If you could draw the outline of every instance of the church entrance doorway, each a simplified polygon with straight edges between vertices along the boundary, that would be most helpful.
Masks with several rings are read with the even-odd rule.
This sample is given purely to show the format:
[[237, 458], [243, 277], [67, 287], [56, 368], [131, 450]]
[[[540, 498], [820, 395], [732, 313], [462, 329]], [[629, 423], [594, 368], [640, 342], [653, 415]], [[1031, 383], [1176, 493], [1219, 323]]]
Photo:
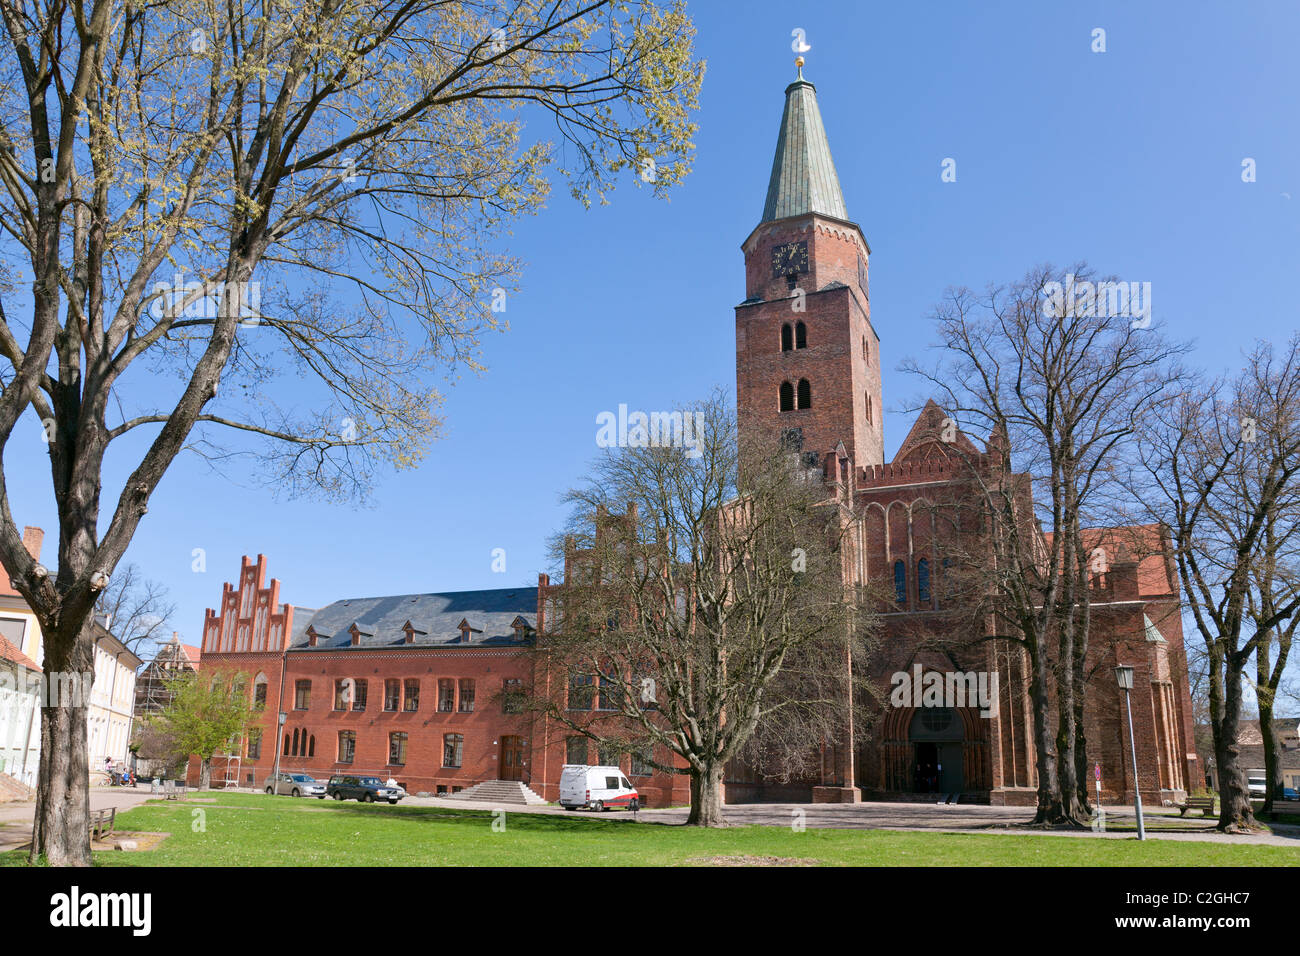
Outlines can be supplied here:
[[909, 737], [913, 751], [913, 791], [919, 793], [958, 793], [964, 789], [963, 761], [963, 727], [958, 714], [952, 708], [932, 708], [922, 707], [917, 710], [911, 722]]

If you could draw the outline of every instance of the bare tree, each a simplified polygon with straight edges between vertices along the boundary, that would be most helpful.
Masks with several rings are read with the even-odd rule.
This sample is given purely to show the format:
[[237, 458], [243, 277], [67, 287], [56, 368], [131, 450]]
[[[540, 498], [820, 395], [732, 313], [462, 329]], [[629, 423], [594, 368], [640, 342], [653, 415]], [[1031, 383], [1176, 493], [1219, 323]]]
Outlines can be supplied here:
[[145, 578], [136, 564], [129, 564], [116, 571], [96, 602], [96, 613], [106, 615], [109, 621], [108, 628], [120, 642], [139, 657], [144, 658], [147, 646], [159, 644], [159, 636], [169, 629], [171, 617], [177, 608], [168, 598], [168, 589], [159, 582]]
[[690, 775], [690, 825], [722, 826], [722, 780], [727, 763], [746, 753], [776, 777], [805, 773], [822, 743], [849, 747], [849, 710], [864, 662], [872, 618], [844, 584], [843, 541], [851, 517], [829, 489], [820, 469], [804, 469], [801, 458], [762, 436], [738, 436], [734, 412], [717, 392], [709, 400], [678, 413], [693, 431], [694, 445], [631, 444], [598, 458], [585, 484], [567, 494], [574, 518], [554, 549], [566, 568], [558, 620], [538, 639], [539, 668], [551, 675], [533, 693], [533, 710], [603, 744], [637, 752], [662, 771]]
[[[989, 562], [972, 553], [963, 564], [987, 573], [986, 586], [969, 590], [986, 594], [998, 636], [1024, 648], [1028, 655], [1038, 777], [1037, 823], [1084, 826], [1088, 811], [1086, 785], [1087, 756], [1083, 717], [1092, 621], [1089, 603], [1089, 569], [1094, 548], [1085, 528], [1106, 505], [1109, 474], [1145, 410], [1167, 387], [1172, 373], [1167, 362], [1176, 352], [1150, 326], [1149, 316], [1134, 319], [1127, 284], [1098, 278], [1084, 263], [1066, 271], [1039, 266], [1019, 281], [978, 294], [965, 289], [952, 290], [934, 313], [944, 357], [928, 369], [911, 360], [903, 368], [927, 378], [956, 429], [991, 436], [987, 456], [952, 443], [954, 453], [967, 461], [979, 495], [973, 505], [985, 512], [989, 534], [978, 547], [990, 549]], [[1022, 474], [1011, 471], [1012, 448]], [[1038, 499], [1031, 492], [1031, 482], [1043, 492]]]
[[[498, 327], [519, 264], [498, 248], [512, 219], [540, 209], [553, 164], [581, 200], [603, 199], [621, 176], [665, 194], [688, 171], [702, 66], [692, 55], [693, 28], [680, 3], [505, 0], [338, 0], [141, 4], [128, 0], [39, 4], [0, 0], [4, 36], [12, 52], [0, 70], [0, 226], [25, 285], [23, 297], [0, 302], [0, 449], [9, 454], [20, 418], [32, 411], [44, 435], [59, 523], [58, 568], [52, 574], [26, 554], [0, 482], [0, 558], [42, 623], [48, 672], [91, 672], [91, 615], [173, 459], [186, 446], [221, 464], [240, 454], [278, 490], [344, 497], [365, 492], [378, 468], [418, 464], [439, 427], [437, 378], [477, 364], [479, 336]], [[55, 864], [89, 864], [84, 712], [46, 709], [33, 853]], [[108, 448], [139, 456], [116, 495], [102, 486]], [[529, 116], [551, 121], [564, 152], [524, 129]]]
[[[1300, 480], [1300, 339], [1298, 335], [1278, 355], [1271, 344], [1260, 344], [1249, 354], [1245, 368], [1234, 379], [1196, 383], [1158, 405], [1142, 430], [1142, 452], [1136, 482], [1150, 511], [1172, 529], [1179, 573], [1192, 619], [1205, 645], [1209, 666], [1209, 710], [1221, 800], [1219, 828], [1232, 833], [1256, 825], [1237, 738], [1243, 709], [1244, 671], [1251, 657], [1275, 640], [1288, 642], [1295, 625], [1287, 623], [1300, 611], [1300, 589], [1294, 572], [1297, 484]], [[1273, 681], [1267, 648], [1256, 667]], [[1262, 730], [1265, 698], [1260, 697]]]
[[[1275, 800], [1281, 799], [1284, 782], [1281, 770], [1280, 742], [1276, 738], [1274, 723], [1279, 693], [1290, 656], [1294, 635], [1300, 623], [1300, 613], [1292, 614], [1283, 624], [1275, 621], [1278, 607], [1300, 592], [1300, 482], [1295, 482], [1279, 494], [1275, 506], [1268, 511], [1263, 528], [1263, 561], [1252, 570], [1253, 585], [1248, 593], [1248, 612], [1251, 622], [1260, 634], [1255, 653], [1256, 662], [1254, 684], [1265, 764], [1266, 791], [1262, 812], [1273, 812]], [[1295, 418], [1290, 428], [1300, 427], [1300, 418]], [[1300, 413], [1300, 401], [1296, 401], [1296, 411]]]

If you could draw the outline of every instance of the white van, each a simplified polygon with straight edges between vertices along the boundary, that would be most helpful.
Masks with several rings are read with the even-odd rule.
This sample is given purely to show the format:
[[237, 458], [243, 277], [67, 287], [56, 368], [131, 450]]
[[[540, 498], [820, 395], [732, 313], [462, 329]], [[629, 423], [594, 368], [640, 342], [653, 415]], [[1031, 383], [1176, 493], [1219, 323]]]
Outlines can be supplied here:
[[618, 766], [563, 765], [559, 791], [559, 802], [567, 811], [587, 807], [600, 812], [609, 807], [620, 807], [634, 810], [640, 808], [639, 795]]

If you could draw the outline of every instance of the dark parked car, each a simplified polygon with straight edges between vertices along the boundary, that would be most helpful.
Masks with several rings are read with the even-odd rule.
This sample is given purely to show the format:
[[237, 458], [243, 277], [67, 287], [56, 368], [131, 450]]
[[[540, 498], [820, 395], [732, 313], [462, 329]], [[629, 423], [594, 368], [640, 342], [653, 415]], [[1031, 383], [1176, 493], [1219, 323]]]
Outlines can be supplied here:
[[327, 784], [327, 793], [336, 800], [355, 799], [361, 802], [374, 802], [378, 800], [384, 800], [391, 804], [396, 804], [406, 793], [400, 788], [389, 788], [377, 776], [332, 775]]

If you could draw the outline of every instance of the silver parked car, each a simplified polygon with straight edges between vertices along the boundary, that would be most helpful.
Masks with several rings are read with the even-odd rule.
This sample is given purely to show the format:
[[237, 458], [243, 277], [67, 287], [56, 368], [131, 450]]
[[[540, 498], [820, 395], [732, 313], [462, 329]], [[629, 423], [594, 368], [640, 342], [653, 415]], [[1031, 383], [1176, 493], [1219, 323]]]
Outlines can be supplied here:
[[301, 772], [280, 773], [274, 780], [274, 784], [269, 781], [265, 789], [267, 794], [286, 794], [296, 797], [316, 797], [323, 800], [326, 795], [326, 786], [309, 775]]

